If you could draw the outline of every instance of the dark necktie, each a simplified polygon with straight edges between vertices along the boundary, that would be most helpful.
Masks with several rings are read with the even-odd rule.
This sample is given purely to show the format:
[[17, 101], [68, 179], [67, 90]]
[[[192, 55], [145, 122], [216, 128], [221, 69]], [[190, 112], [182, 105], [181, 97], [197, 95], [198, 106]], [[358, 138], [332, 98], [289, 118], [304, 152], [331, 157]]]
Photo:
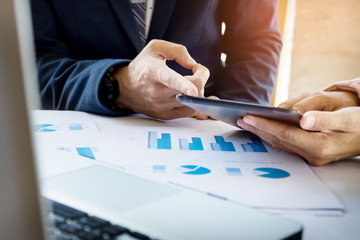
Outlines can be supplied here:
[[145, 15], [146, 7], [145, 3], [132, 3], [132, 9], [134, 16], [137, 25], [140, 38], [143, 44], [144, 47], [146, 42], [145, 27]]

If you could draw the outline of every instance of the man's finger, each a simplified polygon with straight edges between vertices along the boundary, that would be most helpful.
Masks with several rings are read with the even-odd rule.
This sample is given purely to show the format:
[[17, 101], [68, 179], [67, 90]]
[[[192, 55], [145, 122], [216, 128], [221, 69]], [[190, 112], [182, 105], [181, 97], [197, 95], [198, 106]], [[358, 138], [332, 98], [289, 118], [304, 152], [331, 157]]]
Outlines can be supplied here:
[[197, 111], [189, 107], [185, 107], [187, 106], [183, 107], [173, 108], [173, 109], [163, 113], [163, 117], [160, 117], [160, 118], [168, 120], [173, 119], [189, 117], [194, 117]]
[[297, 111], [303, 114], [304, 113], [308, 111], [315, 110], [321, 111], [325, 110], [326, 106], [326, 102], [319, 98], [314, 98], [308, 97], [310, 98], [305, 98], [301, 100], [293, 105], [292, 109]]
[[205, 120], [209, 118], [209, 116], [203, 113], [198, 111], [196, 115], [195, 116], [196, 119], [199, 120]]
[[270, 144], [274, 147], [280, 149], [289, 153], [300, 153], [302, 149], [292, 143], [287, 142], [272, 133], [270, 133], [259, 128], [257, 128], [244, 122], [243, 120], [239, 119], [238, 121], [238, 125], [244, 129], [253, 133], [259, 137], [266, 142]]
[[[218, 120], [214, 118], [213, 117], [209, 116], [208, 115], [203, 113], [199, 111], [198, 111], [196, 115], [195, 114], [196, 119], [201, 120], [205, 120], [209, 118], [213, 120]], [[214, 95], [207, 97], [210, 99], [220, 99], [216, 96], [212, 96]]]
[[308, 93], [304, 93], [299, 96], [288, 100], [282, 103], [280, 103], [278, 107], [283, 108], [292, 109], [294, 105], [300, 101], [305, 98], [309, 95]]
[[245, 123], [253, 127], [269, 134], [273, 137], [270, 143], [276, 146], [280, 144], [285, 145], [291, 150], [298, 153], [299, 149], [295, 146], [302, 146], [301, 148], [305, 149], [309, 147], [313, 143], [308, 140], [312, 138], [310, 131], [309, 133], [297, 127], [276, 121], [250, 115], [246, 115], [243, 119]]
[[200, 86], [198, 86], [202, 89], [203, 89], [210, 75], [210, 71], [204, 66], [200, 64], [195, 64], [192, 70], [194, 74], [193, 75], [195, 79], [199, 79]]
[[196, 62], [190, 55], [187, 50], [185, 46], [178, 44], [161, 40], [154, 40], [156, 41], [152, 41], [149, 45], [155, 49], [155, 53], [159, 56], [167, 60], [174, 60], [182, 66], [188, 69], [192, 69]]
[[157, 75], [156, 73], [157, 79], [155, 79], [169, 88], [176, 90], [187, 95], [194, 96], [198, 96], [198, 90], [196, 86], [190, 81], [185, 78], [165, 65], [161, 64], [157, 67]]
[[301, 119], [300, 124], [303, 129], [314, 131], [319, 131], [328, 130], [348, 132], [355, 131], [360, 131], [360, 107], [349, 107], [345, 108], [333, 112], [313, 111], [306, 112]]

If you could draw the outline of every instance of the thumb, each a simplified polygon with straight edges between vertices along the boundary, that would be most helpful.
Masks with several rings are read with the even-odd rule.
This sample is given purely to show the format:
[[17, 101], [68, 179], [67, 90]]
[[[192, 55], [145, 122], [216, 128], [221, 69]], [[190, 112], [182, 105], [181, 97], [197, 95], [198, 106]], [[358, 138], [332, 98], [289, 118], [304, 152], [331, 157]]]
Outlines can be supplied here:
[[329, 112], [321, 111], [309, 111], [303, 114], [303, 116], [300, 122], [300, 125], [303, 129], [313, 131], [331, 130], [336, 131], [346, 131], [350, 128], [349, 127], [347, 123], [347, 115], [348, 115], [346, 111], [345, 112], [340, 110], [340, 111]]

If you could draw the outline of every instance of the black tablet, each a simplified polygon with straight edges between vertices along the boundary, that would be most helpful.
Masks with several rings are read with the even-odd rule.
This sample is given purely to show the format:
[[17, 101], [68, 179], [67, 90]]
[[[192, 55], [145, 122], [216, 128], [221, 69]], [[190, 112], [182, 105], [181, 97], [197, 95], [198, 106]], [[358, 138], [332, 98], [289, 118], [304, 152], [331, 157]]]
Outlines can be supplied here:
[[237, 101], [226, 100], [187, 96], [186, 95], [178, 94], [176, 97], [177, 101], [192, 108], [210, 116], [217, 119], [237, 127], [236, 121], [241, 117], [244, 117], [246, 114], [268, 118], [288, 123], [294, 125], [299, 126], [299, 122], [302, 116], [299, 112], [293, 110], [273, 107], [256, 104]]

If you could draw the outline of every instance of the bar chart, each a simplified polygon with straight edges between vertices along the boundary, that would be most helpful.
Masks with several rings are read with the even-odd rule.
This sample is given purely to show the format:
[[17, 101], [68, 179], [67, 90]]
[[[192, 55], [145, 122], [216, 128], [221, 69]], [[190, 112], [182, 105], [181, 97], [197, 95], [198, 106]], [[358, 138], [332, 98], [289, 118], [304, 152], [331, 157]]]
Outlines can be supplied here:
[[166, 166], [164, 165], [153, 165], [152, 168], [152, 172], [155, 173], [166, 173]]
[[182, 150], [204, 150], [203, 145], [201, 139], [202, 138], [196, 137], [192, 137], [192, 143], [189, 143], [187, 139], [179, 139], [179, 143], [181, 151]]
[[251, 138], [252, 143], [242, 144], [241, 143], [242, 149], [243, 147], [244, 152], [268, 152], [268, 151], [265, 146], [260, 139], [256, 138]]
[[241, 172], [240, 168], [226, 168], [227, 175], [232, 176], [242, 176], [242, 172]]
[[152, 131], [148, 132], [148, 148], [155, 149], [171, 149], [171, 138], [170, 133], [162, 133], [160, 138], [157, 138], [157, 132], [155, 131]]
[[70, 131], [75, 131], [84, 130], [84, 125], [80, 123], [69, 123], [68, 126]]
[[213, 151], [236, 151], [233, 143], [231, 142], [226, 142], [224, 138], [225, 137], [219, 136], [214, 136], [216, 143], [211, 143], [211, 147]]
[[200, 137], [196, 136], [184, 136], [177, 134], [168, 132], [148, 131], [147, 142], [147, 148], [150, 149], [175, 150], [190, 151], [208, 151], [231, 152], [254, 153], [274, 153], [275, 151], [270, 145], [262, 141], [261, 139], [254, 135], [244, 134], [242, 138], [229, 138], [225, 136], [216, 135], [214, 136], [204, 136]]

